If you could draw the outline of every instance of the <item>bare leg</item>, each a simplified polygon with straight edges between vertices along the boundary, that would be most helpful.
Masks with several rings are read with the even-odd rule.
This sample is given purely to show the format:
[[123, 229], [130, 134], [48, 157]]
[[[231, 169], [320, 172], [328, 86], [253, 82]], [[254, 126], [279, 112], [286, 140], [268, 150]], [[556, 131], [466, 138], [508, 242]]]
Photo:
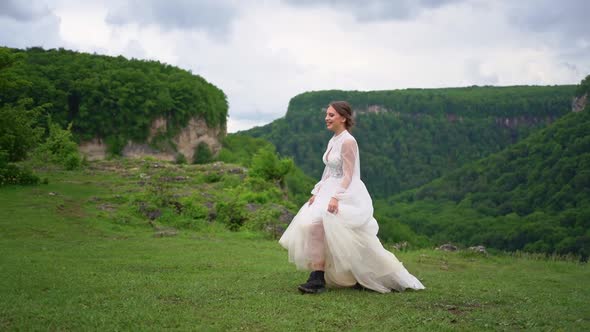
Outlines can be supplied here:
[[326, 285], [324, 272], [325, 264], [325, 233], [321, 219], [310, 224], [306, 225], [305, 235], [306, 249], [306, 258], [309, 259], [309, 264], [308, 268], [312, 270], [306, 283], [299, 285], [298, 288], [302, 293], [318, 294], [326, 290], [325, 285]]
[[320, 221], [319, 223], [313, 223], [309, 226], [310, 246], [311, 269], [314, 271], [323, 271], [325, 264], [325, 235], [323, 225]]

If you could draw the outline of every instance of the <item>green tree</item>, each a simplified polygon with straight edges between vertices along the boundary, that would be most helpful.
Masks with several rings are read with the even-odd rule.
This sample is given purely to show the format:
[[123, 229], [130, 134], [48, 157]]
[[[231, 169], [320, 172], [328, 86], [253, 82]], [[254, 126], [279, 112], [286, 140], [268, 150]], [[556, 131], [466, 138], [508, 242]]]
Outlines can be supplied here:
[[30, 99], [19, 100], [19, 104], [15, 106], [7, 104], [0, 107], [0, 150], [4, 150], [8, 155], [8, 160], [13, 162], [26, 159], [28, 152], [37, 145], [44, 130], [36, 126], [42, 108], [27, 108], [31, 103]]
[[279, 184], [285, 190], [285, 176], [293, 169], [294, 165], [293, 161], [289, 158], [279, 158], [273, 148], [260, 148], [252, 159], [252, 163], [249, 174], [255, 177], [260, 177], [267, 180], [274, 181]]

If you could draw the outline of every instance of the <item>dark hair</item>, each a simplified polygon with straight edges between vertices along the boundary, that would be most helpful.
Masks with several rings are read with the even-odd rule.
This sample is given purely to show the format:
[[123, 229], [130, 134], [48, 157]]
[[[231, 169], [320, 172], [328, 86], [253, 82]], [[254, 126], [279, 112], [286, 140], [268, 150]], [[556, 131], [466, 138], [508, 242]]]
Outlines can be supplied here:
[[348, 131], [354, 125], [354, 121], [352, 116], [353, 112], [351, 107], [349, 103], [345, 101], [334, 101], [329, 104], [329, 105], [333, 107], [339, 115], [343, 116], [346, 120], [345, 123], [345, 127]]

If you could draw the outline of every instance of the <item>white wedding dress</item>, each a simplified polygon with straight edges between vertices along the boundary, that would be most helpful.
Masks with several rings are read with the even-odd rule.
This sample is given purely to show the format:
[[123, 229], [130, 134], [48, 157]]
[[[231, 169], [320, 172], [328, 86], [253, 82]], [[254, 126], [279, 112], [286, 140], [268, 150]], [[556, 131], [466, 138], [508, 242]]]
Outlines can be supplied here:
[[[319, 249], [314, 247], [311, 234], [314, 227], [323, 225], [324, 236], [323, 247], [325, 279], [328, 286], [345, 287], [353, 286], [357, 282], [367, 288], [383, 293], [393, 290], [402, 291], [407, 288], [416, 289], [424, 289], [423, 284], [406, 270], [402, 263], [390, 252], [385, 250], [377, 237], [378, 225], [373, 216], [372, 200], [364, 184], [360, 178], [360, 167], [358, 146], [353, 136], [346, 130], [330, 140], [322, 159], [326, 165], [321, 180], [315, 186], [312, 192], [316, 197], [312, 204], [305, 203], [294, 218], [278, 242], [288, 251], [289, 261], [295, 264], [298, 269], [312, 270], [312, 259]], [[335, 214], [327, 211], [328, 204], [332, 196], [338, 200], [338, 210]]]

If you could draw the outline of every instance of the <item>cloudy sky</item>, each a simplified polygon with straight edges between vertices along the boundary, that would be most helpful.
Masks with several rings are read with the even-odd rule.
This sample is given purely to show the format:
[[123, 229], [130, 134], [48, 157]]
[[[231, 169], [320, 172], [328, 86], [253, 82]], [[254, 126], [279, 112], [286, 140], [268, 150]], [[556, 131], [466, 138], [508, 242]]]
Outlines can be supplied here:
[[229, 132], [267, 123], [284, 115], [290, 98], [301, 92], [326, 89], [373, 90], [480, 85], [530, 85], [575, 84], [590, 73], [590, 0], [499, 0], [495, 1], [469, 0], [192, 0], [0, 0], [0, 45], [23, 48], [33, 46], [48, 48], [62, 47], [87, 52], [156, 60], [179, 66], [203, 77], [226, 92], [230, 105]]

